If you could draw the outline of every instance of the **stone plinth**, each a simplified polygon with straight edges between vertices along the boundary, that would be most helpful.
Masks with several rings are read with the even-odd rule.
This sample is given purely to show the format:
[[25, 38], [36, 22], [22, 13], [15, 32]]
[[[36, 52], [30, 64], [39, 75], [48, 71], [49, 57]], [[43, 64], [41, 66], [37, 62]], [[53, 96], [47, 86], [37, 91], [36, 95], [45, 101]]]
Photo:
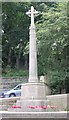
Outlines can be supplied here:
[[46, 87], [44, 83], [24, 83], [26, 84], [22, 84], [22, 89], [21, 87], [22, 92], [21, 93], [21, 97], [20, 101], [21, 111], [28, 112], [45, 112], [46, 110], [47, 109], [40, 108], [36, 109], [38, 108], [33, 109], [28, 107], [32, 106], [31, 107], [33, 106], [38, 107], [50, 105], [50, 101], [46, 100], [46, 91], [45, 93], [46, 89], [45, 91]]
[[26, 99], [46, 99], [46, 89], [45, 91], [46, 87], [44, 83], [25, 83], [27, 84], [22, 84], [22, 86], [21, 90], [22, 90], [21, 94], [21, 98], [22, 100], [24, 99], [28, 100]]

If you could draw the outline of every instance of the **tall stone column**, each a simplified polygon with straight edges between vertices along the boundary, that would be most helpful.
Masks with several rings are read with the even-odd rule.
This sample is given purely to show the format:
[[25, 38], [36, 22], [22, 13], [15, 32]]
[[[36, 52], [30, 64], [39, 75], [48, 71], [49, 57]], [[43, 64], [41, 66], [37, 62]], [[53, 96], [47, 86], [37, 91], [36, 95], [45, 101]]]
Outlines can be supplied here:
[[31, 24], [30, 29], [30, 36], [29, 49], [29, 81], [27, 82], [38, 82], [37, 68], [37, 56], [36, 43], [36, 32], [35, 28], [36, 30], [35, 25], [32, 26]]

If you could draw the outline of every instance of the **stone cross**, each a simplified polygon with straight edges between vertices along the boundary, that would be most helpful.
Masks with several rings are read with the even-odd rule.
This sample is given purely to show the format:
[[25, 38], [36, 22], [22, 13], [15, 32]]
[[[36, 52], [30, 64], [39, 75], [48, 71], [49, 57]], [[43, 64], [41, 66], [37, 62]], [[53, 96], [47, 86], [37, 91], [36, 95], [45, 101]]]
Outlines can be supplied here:
[[27, 12], [26, 13], [30, 18], [31, 16], [31, 25], [34, 25], [34, 17], [37, 16], [38, 12], [38, 11], [35, 10], [33, 6], [31, 6], [31, 10], [30, 10]]
[[30, 10], [27, 12], [26, 13], [30, 18], [31, 16], [31, 22], [30, 31], [30, 35], [29, 48], [29, 81], [27, 82], [36, 82], [37, 83], [38, 82], [37, 69], [37, 57], [36, 44], [36, 31], [34, 22], [34, 18], [38, 13], [39, 12], [35, 10], [33, 6], [31, 6], [31, 10]]

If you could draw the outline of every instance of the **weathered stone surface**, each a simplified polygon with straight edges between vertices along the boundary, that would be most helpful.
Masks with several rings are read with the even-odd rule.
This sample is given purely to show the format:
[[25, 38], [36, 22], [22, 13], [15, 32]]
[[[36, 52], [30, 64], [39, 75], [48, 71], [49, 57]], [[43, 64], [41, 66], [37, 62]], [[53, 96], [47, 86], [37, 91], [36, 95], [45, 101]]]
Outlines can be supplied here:
[[36, 42], [36, 30], [34, 22], [34, 18], [38, 13], [39, 12], [35, 10], [33, 6], [31, 6], [31, 10], [30, 10], [27, 12], [26, 13], [30, 18], [31, 16], [31, 21], [30, 30], [30, 34], [29, 38], [30, 36], [29, 42], [30, 40], [29, 45], [29, 77], [28, 82], [38, 82], [38, 78], [37, 69], [37, 55]]
[[31, 98], [36, 99], [46, 99], [46, 89], [45, 91], [46, 87], [44, 83], [24, 83], [26, 84], [22, 84], [22, 89], [21, 87], [22, 90], [21, 95], [21, 99], [33, 99]]
[[26, 84], [22, 84], [22, 86], [21, 91], [22, 89], [20, 102], [21, 104], [21, 111], [27, 112], [31, 111], [30, 112], [34, 111], [32, 112], [38, 112], [42, 111], [42, 112], [47, 110], [45, 109], [40, 109], [42, 108], [36, 109], [31, 109], [27, 107], [32, 106], [44, 106], [49, 104], [47, 104], [46, 95], [46, 89], [45, 91], [46, 87], [44, 83], [24, 83]]
[[68, 108], [69, 111], [69, 101], [68, 103], [69, 99], [69, 94], [60, 94], [56, 95], [51, 95], [47, 96], [47, 99], [50, 100], [52, 107], [53, 105], [58, 107], [59, 110], [64, 110], [65, 112]]
[[[69, 99], [69, 94], [60, 94], [56, 95], [52, 95], [46, 96], [46, 99], [44, 100], [49, 100], [51, 106], [57, 106], [58, 107], [57, 110], [57, 112], [59, 108], [60, 111], [64, 111], [68, 110], [69, 112], [69, 101], [68, 103]], [[0, 111], [3, 110], [6, 110], [12, 106], [12, 102], [14, 106], [15, 102], [16, 104], [16, 106], [21, 106], [20, 101], [20, 97], [16, 97], [14, 98], [3, 98], [5, 99], [1, 98], [0, 99]], [[33, 99], [33, 98], [32, 97], [32, 99]], [[32, 100], [31, 99], [31, 101], [32, 101]], [[5, 108], [6, 109], [4, 109], [4, 108]]]
[[34, 26], [30, 26], [30, 37], [29, 50], [29, 78], [28, 82], [38, 82], [37, 68], [37, 58], [36, 45], [36, 38], [35, 25]]
[[48, 100], [23, 100], [21, 104], [22, 108], [21, 106], [21, 111], [26, 112], [46, 112], [47, 110], [51, 111], [51, 109], [46, 109], [42, 107], [46, 106], [51, 104], [50, 103]]

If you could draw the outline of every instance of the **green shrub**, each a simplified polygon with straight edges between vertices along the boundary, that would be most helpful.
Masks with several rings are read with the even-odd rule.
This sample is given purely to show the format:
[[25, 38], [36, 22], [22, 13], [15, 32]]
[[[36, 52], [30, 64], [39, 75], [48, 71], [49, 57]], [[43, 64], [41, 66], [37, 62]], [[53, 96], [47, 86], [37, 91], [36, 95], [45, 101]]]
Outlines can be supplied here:
[[6, 71], [2, 73], [2, 76], [5, 77], [12, 77], [21, 76], [19, 77], [24, 76], [28, 76], [28, 71], [23, 69], [18, 69], [20, 70], [14, 69], [9, 69], [11, 68], [3, 70]]

